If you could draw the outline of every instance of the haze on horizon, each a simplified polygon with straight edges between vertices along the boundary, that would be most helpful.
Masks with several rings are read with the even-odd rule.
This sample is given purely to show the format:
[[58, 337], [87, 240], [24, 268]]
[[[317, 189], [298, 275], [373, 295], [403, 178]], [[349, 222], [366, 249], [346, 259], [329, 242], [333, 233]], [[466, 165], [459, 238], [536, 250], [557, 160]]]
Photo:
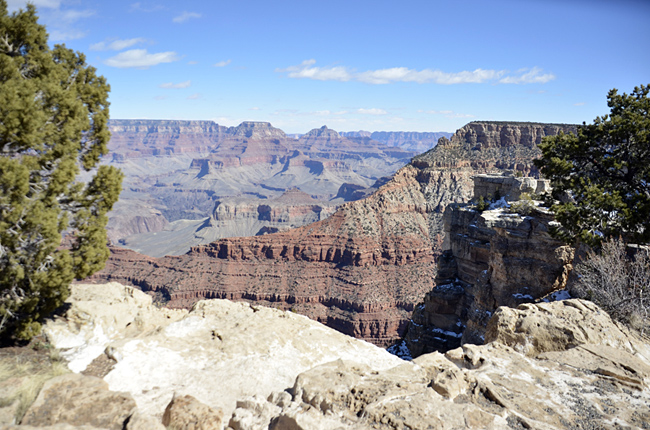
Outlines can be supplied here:
[[[409, 1], [398, 3], [390, 1], [260, 1], [220, 2], [152, 0], [34, 0], [42, 23], [48, 27], [51, 44], [60, 43], [86, 54], [88, 60], [111, 85], [111, 117], [117, 119], [180, 119], [211, 120], [230, 127], [247, 120], [268, 122], [288, 133], [304, 133], [325, 124], [338, 131], [369, 130], [452, 131], [473, 120], [581, 123], [607, 113], [606, 94], [612, 87], [628, 93], [637, 85], [650, 83], [650, 27], [650, 1], [517, 0]], [[25, 6], [25, 0], [8, 0], [10, 11]]]

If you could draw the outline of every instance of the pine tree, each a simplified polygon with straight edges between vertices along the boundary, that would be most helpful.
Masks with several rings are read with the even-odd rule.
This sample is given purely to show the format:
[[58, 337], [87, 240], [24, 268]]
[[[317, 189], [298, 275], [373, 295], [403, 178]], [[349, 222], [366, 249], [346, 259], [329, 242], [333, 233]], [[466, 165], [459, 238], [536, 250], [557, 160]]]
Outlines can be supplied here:
[[616, 89], [609, 91], [607, 98], [611, 113], [595, 119], [593, 124], [579, 126], [577, 135], [563, 134], [545, 138], [540, 147], [543, 156], [535, 162], [544, 176], [550, 179], [553, 190], [553, 199], [562, 199], [551, 207], [562, 226], [555, 234], [570, 243], [581, 241], [592, 246], [598, 246], [606, 238], [622, 237], [627, 241], [638, 243], [650, 243], [650, 118], [648, 114], [650, 110], [649, 86], [640, 85], [630, 94], [619, 95]]
[[[107, 128], [109, 87], [103, 77], [97, 76], [94, 68], [86, 64], [84, 55], [59, 44], [50, 49], [45, 27], [39, 24], [34, 6], [9, 14], [6, 0], [0, 0], [0, 341], [28, 340], [40, 331], [40, 321], [61, 305], [69, 294], [69, 285], [72, 280], [85, 278], [103, 267], [108, 256], [106, 233], [107, 213], [117, 200], [121, 189], [122, 174], [118, 169], [104, 165], [97, 167], [100, 157], [106, 153], [110, 134]], [[60, 246], [64, 232], [72, 235], [71, 246], [64, 248]], [[77, 179], [82, 170], [93, 176], [87, 183]]]

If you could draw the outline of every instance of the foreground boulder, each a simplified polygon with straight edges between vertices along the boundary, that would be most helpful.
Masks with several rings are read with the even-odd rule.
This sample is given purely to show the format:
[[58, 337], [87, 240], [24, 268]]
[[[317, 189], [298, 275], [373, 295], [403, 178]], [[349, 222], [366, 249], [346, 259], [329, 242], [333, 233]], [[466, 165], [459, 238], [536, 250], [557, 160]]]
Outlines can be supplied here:
[[[322, 365], [301, 374], [291, 389], [263, 400], [240, 402], [229, 425], [234, 429], [284, 428], [299, 429], [484, 429], [488, 428], [565, 429], [597, 429], [646, 428], [650, 418], [650, 349], [645, 341], [617, 326], [599, 309], [589, 302], [572, 300], [564, 302], [522, 305], [517, 309], [501, 308], [494, 317], [489, 332], [494, 341], [482, 346], [467, 344], [443, 355], [436, 352], [418, 357], [413, 362], [378, 372], [358, 363], [341, 360]], [[586, 323], [583, 336], [573, 330], [580, 318]], [[546, 327], [551, 330], [552, 340], [543, 334]], [[564, 332], [555, 329], [566, 323], [568, 327]], [[514, 327], [517, 335], [508, 335]], [[538, 349], [530, 345], [545, 345]]]
[[110, 391], [106, 382], [98, 378], [90, 377], [72, 373], [53, 378], [44, 385], [35, 401], [25, 414], [21, 424], [36, 426], [44, 426], [62, 423], [77, 425], [86, 425], [113, 430], [122, 430], [124, 423], [131, 414], [136, 406], [135, 402], [130, 394]]
[[104, 377], [111, 390], [130, 392], [143, 414], [160, 417], [173, 396], [190, 395], [211, 408], [223, 411], [224, 417], [230, 417], [238, 399], [255, 395], [266, 397], [275, 391], [290, 387], [301, 372], [336, 359], [356, 360], [378, 371], [393, 367], [403, 361], [376, 346], [339, 333], [303, 316], [274, 309], [223, 300], [199, 301], [190, 311], [161, 309], [152, 306], [151, 297], [134, 288], [112, 283], [103, 285], [74, 285], [69, 309], [65, 317], [47, 324], [44, 331], [55, 346], [65, 348], [62, 355], [68, 359], [73, 369], [80, 372], [92, 367], [99, 361], [112, 360], [113, 367]]
[[[173, 311], [151, 307], [151, 299], [142, 292], [116, 284], [74, 286], [67, 315], [46, 325], [45, 330], [54, 345], [77, 345], [60, 351], [74, 367], [88, 373], [100, 361], [112, 363], [102, 380], [89, 376], [68, 375], [50, 380], [26, 415], [23, 425], [0, 426], [9, 429], [67, 429], [122, 428], [131, 430], [171, 428], [252, 430], [265, 429], [309, 430], [314, 429], [601, 429], [644, 428], [650, 420], [650, 347], [647, 340], [614, 323], [603, 311], [589, 302], [574, 300], [498, 309], [487, 327], [487, 345], [467, 344], [443, 354], [430, 352], [408, 363], [366, 342], [350, 338], [304, 317], [288, 312], [220, 300], [198, 302], [191, 311]], [[93, 289], [101, 288], [93, 300]], [[43, 418], [32, 422], [32, 416]]]

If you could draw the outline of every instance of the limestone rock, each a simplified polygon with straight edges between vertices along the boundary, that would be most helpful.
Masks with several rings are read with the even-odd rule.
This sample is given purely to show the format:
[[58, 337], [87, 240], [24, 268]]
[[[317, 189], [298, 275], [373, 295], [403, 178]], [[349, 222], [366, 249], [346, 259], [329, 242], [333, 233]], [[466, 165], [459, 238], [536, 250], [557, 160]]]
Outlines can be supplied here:
[[115, 430], [122, 430], [125, 422], [133, 412], [136, 405], [134, 400], [128, 393], [114, 392], [108, 390], [108, 384], [101, 379], [77, 374], [68, 374], [51, 379], [45, 383], [37, 398], [27, 411], [20, 424], [36, 426], [46, 426], [62, 423], [74, 425], [86, 425]]
[[42, 426], [20, 425], [0, 426], [0, 430], [107, 430], [107, 428], [84, 425], [79, 426], [65, 423]]
[[424, 296], [424, 301], [415, 309], [405, 340], [413, 356], [432, 351], [446, 351], [457, 347], [464, 343], [483, 343], [488, 320], [499, 306], [513, 306], [542, 299], [555, 291], [565, 287], [572, 268], [574, 249], [548, 234], [554, 219], [548, 210], [532, 205], [528, 214], [521, 214], [507, 210], [506, 196], [520, 196], [521, 190], [543, 187], [538, 179], [496, 175], [478, 175], [474, 177], [476, 194], [487, 195], [499, 188], [505, 197], [493, 206], [480, 213], [472, 204], [453, 204], [448, 206], [444, 215], [445, 240], [442, 247], [446, 249], [439, 260], [435, 288]]
[[162, 420], [164, 426], [179, 430], [222, 430], [223, 411], [219, 410], [215, 410], [200, 402], [195, 398], [189, 395], [179, 397], [174, 397], [165, 410]]
[[[152, 303], [152, 297], [135, 288], [114, 283], [102, 285], [97, 285], [90, 288], [76, 287], [71, 288], [71, 293], [66, 302], [72, 305], [64, 317], [46, 324], [43, 331], [50, 342], [63, 350], [62, 356], [68, 359], [70, 369], [77, 372], [83, 371], [94, 359], [104, 353], [111, 340], [126, 336], [145, 333], [169, 322], [177, 320], [186, 315], [186, 311], [155, 308]], [[119, 359], [119, 355], [109, 348], [108, 352], [115, 360]]]
[[[577, 299], [573, 299], [554, 303], [522, 304], [517, 309], [502, 307], [497, 310], [489, 322], [485, 338], [486, 342], [496, 341], [509, 346], [526, 355], [534, 357], [543, 352], [562, 351], [584, 344], [598, 344], [607, 346], [631, 353], [635, 353], [628, 337], [611, 319], [608, 314], [591, 302]], [[553, 312], [553, 318], [548, 318], [549, 312]]]
[[[535, 356], [524, 354], [501, 342], [512, 328], [506, 325], [491, 326], [495, 340], [485, 345], [465, 345], [444, 354], [434, 353], [420, 356], [413, 361], [389, 369], [374, 371], [354, 362], [341, 360], [321, 365], [299, 375], [289, 392], [291, 399], [270, 396], [266, 406], [258, 402], [240, 402], [234, 416], [246, 417], [246, 411], [266, 411], [263, 422], [257, 421], [255, 426], [238, 425], [230, 427], [239, 430], [270, 428], [312, 429], [485, 429], [528, 428], [533, 429], [644, 428], [650, 420], [650, 357], [647, 340], [617, 328], [611, 321], [602, 320], [600, 328], [614, 339], [616, 344], [627, 345], [629, 351], [609, 346], [607, 335], [599, 336], [585, 335], [580, 346], [568, 347], [575, 337], [570, 324], [566, 334], [558, 330], [555, 336], [560, 349]], [[545, 327], [559, 327], [567, 321], [567, 307], [577, 308], [586, 321], [599, 320], [602, 311], [593, 306], [584, 306], [578, 301], [525, 305], [518, 310], [519, 322], [524, 324], [527, 316], [531, 316], [531, 327], [540, 324], [540, 330], [529, 331], [531, 338], [541, 334]], [[589, 334], [595, 325], [586, 329]]]
[[[97, 293], [93, 307], [83, 300], [78, 303], [81, 308], [100, 314], [94, 317], [90, 312], [79, 327], [62, 319], [48, 323], [43, 329], [48, 333], [57, 332], [51, 339], [55, 346], [70, 345], [83, 333], [89, 332], [84, 326], [101, 327], [101, 333], [112, 333], [111, 337], [98, 353], [95, 341], [88, 342], [85, 348], [78, 345], [64, 353], [73, 363], [79, 363], [78, 357], [88, 357], [106, 350], [119, 359], [110, 372], [104, 378], [111, 390], [130, 392], [143, 415], [160, 418], [174, 392], [193, 396], [213, 409], [222, 409], [228, 421], [238, 401], [250, 396], [258, 395], [265, 399], [274, 392], [290, 387], [298, 374], [313, 367], [339, 358], [354, 359], [366, 364], [374, 370], [395, 366], [403, 361], [385, 351], [365, 342], [341, 334], [303, 316], [260, 306], [217, 300], [199, 301], [190, 312], [143, 307], [131, 296], [140, 297], [145, 294], [115, 283], [103, 285], [73, 285], [69, 314], [74, 320], [81, 311], [74, 299], [88, 297]], [[125, 328], [126, 316], [151, 312], [149, 323], [140, 330]]]
[[137, 410], [128, 418], [124, 430], [165, 430], [166, 428], [159, 419], [148, 415], [144, 415]]

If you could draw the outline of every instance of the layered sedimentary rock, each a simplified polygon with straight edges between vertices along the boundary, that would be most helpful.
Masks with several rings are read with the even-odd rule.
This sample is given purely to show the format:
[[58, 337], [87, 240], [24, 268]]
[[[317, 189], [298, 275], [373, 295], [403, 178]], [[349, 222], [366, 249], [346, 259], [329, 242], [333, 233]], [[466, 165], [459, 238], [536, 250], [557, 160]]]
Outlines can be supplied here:
[[[299, 139], [288, 136], [281, 130], [266, 122], [244, 122], [236, 127], [223, 127], [209, 121], [114, 120], [109, 123], [113, 135], [109, 146], [112, 156], [110, 162], [125, 172], [124, 190], [109, 223], [109, 234], [114, 243], [126, 238], [122, 243], [137, 249], [149, 249], [139, 245], [143, 237], [129, 238], [133, 235], [149, 234], [145, 241], [156, 241], [154, 234], [163, 229], [175, 232], [179, 227], [162, 225], [157, 221], [203, 220], [209, 217], [217, 201], [232, 199], [253, 205], [279, 197], [290, 188], [297, 188], [318, 200], [317, 204], [325, 206], [336, 197], [341, 186], [348, 183], [366, 189], [379, 178], [392, 174], [407, 163], [415, 153], [386, 145], [368, 138], [345, 138], [325, 126], [311, 131]], [[227, 226], [223, 230], [196, 236], [214, 239], [231, 236]], [[185, 250], [197, 242], [187, 242], [176, 247]], [[152, 210], [158, 211], [161, 217], [156, 220], [151, 216]], [[237, 234], [256, 234], [242, 228]], [[295, 227], [291, 222], [281, 228]], [[315, 220], [305, 219], [304, 224]]]
[[109, 129], [111, 135], [110, 148], [114, 158], [121, 161], [135, 157], [143, 157], [155, 155], [166, 155], [184, 153], [198, 153], [211, 151], [217, 142], [221, 140], [228, 131], [227, 127], [221, 126], [211, 121], [187, 121], [165, 120], [156, 121], [148, 120], [109, 120]]
[[401, 334], [415, 303], [432, 288], [435, 266], [433, 244], [428, 238], [427, 206], [414, 175], [415, 168], [405, 168], [369, 199], [345, 204], [335, 214], [323, 221], [285, 232], [263, 236], [225, 239], [206, 245], [195, 247], [185, 255], [158, 259], [146, 258], [131, 251], [114, 249], [105, 269], [95, 275], [95, 279], [112, 280], [133, 284], [166, 298], [171, 307], [189, 307], [201, 298], [223, 298], [260, 302], [294, 310], [336, 328], [345, 333], [387, 346]]
[[[481, 211], [473, 204], [454, 204], [447, 207], [444, 216], [445, 240], [443, 244], [444, 252], [439, 264], [436, 282], [437, 287], [427, 294], [414, 313], [405, 340], [413, 357], [432, 351], [446, 351], [457, 347], [464, 343], [484, 343], [487, 320], [499, 306], [515, 307], [520, 303], [536, 301], [565, 286], [572, 267], [574, 249], [549, 235], [549, 228], [555, 222], [552, 214], [532, 201], [516, 202], [522, 193], [533, 193], [548, 189], [548, 181], [508, 176], [476, 175], [475, 180], [475, 198], [491, 199], [496, 195], [504, 196], [487, 210]], [[523, 213], [516, 212], [517, 204]]]
[[346, 132], [341, 134], [347, 137], [368, 137], [372, 139], [386, 144], [390, 146], [400, 147], [400, 148], [421, 153], [433, 148], [441, 137], [450, 138], [453, 133], [443, 132], [426, 132], [382, 131], [376, 132], [358, 131], [356, 132]]
[[[43, 328], [56, 353], [70, 361], [72, 370], [86, 373], [101, 363], [105, 364], [99, 377], [69, 374], [48, 380], [33, 405], [27, 404], [23, 425], [11, 425], [11, 417], [0, 416], [1, 428], [118, 429], [207, 428], [241, 430], [282, 429], [511, 429], [593, 429], [644, 428], [650, 419], [650, 347], [645, 339], [612, 321], [607, 314], [588, 301], [574, 300], [498, 309], [490, 322], [485, 345], [466, 345], [443, 354], [431, 352], [408, 363], [364, 342], [350, 338], [293, 313], [219, 300], [199, 302], [190, 312], [156, 308], [144, 293], [117, 284], [73, 286], [66, 313]], [[15, 385], [21, 385], [22, 379], [4, 375], [0, 376], [0, 402], [6, 404]], [[0, 354], [0, 365], [12, 364]]]
[[211, 242], [228, 237], [256, 236], [284, 231], [324, 219], [334, 213], [339, 204], [319, 201], [294, 187], [277, 198], [267, 199], [226, 198], [217, 200], [210, 216], [200, 220], [179, 220], [167, 225], [154, 235], [149, 234], [133, 235], [120, 241], [120, 245], [153, 257], [161, 257], [167, 255], [179, 255], [188, 252], [191, 247]]
[[105, 270], [95, 275], [95, 280], [114, 280], [133, 284], [169, 300], [170, 307], [188, 307], [201, 298], [226, 298], [259, 302], [295, 310], [351, 335], [382, 345], [389, 345], [403, 334], [415, 305], [434, 287], [437, 260], [441, 252], [443, 211], [451, 203], [468, 201], [472, 195], [472, 178], [475, 174], [513, 168], [524, 173], [533, 171], [532, 159], [540, 154], [535, 144], [543, 135], [574, 130], [574, 126], [521, 123], [476, 123], [462, 127], [450, 141], [443, 138], [436, 148], [416, 158], [369, 198], [344, 204], [329, 219], [290, 231], [254, 238], [231, 238], [194, 248], [184, 256], [152, 259], [127, 251], [114, 250]]

